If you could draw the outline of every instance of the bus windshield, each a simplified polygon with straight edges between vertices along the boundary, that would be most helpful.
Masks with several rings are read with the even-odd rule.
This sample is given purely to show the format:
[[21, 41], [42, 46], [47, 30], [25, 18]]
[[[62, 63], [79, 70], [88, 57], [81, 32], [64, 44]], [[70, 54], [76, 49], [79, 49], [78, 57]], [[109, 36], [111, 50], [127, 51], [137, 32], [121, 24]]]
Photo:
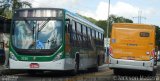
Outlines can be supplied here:
[[18, 48], [19, 49], [54, 49], [58, 47], [62, 44], [62, 21], [54, 20], [47, 20], [49, 19], [41, 21], [33, 20], [28, 20], [24, 19], [22, 20], [17, 20], [12, 23], [14, 23], [14, 27], [12, 36], [12, 40], [14, 47]]

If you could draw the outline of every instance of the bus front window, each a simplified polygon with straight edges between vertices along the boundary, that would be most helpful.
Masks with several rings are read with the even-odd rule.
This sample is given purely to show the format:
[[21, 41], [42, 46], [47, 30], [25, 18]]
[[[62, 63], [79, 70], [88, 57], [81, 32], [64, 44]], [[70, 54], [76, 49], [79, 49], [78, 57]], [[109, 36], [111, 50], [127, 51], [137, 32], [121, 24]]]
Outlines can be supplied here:
[[48, 22], [44, 21], [32, 21], [34, 20], [30, 21], [24, 20], [25, 21], [21, 20], [23, 21], [15, 21], [14, 23], [14, 27], [13, 31], [12, 40], [14, 47], [18, 48], [19, 49], [54, 49], [60, 46], [62, 42], [62, 21], [52, 20], [46, 21]]

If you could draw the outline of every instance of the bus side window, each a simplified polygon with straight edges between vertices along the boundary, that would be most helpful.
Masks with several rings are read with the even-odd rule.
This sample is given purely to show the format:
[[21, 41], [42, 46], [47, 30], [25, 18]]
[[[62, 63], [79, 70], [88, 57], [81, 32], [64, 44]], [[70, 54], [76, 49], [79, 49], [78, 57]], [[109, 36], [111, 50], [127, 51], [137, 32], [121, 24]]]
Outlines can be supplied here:
[[82, 39], [83, 41], [82, 34], [82, 25], [81, 24], [77, 22], [76, 26], [77, 24], [77, 35], [78, 39], [77, 42], [77, 46], [80, 47], [82, 46]]
[[71, 42], [72, 46], [76, 46], [76, 42], [78, 38], [77, 39], [76, 32], [76, 23], [73, 19], [72, 24], [72, 36], [71, 37], [73, 41]]
[[76, 32], [76, 22], [74, 21], [72, 21], [72, 31], [75, 32]]
[[87, 32], [86, 28], [87, 27], [83, 25], [82, 28], [83, 26], [82, 30], [83, 29], [82, 33], [83, 31], [83, 35], [86, 35], [86, 30]]
[[82, 32], [81, 25], [81, 24], [77, 22], [76, 24], [77, 26], [77, 33], [81, 33]]
[[95, 31], [95, 43], [97, 47], [98, 45], [98, 33], [99, 32]]
[[68, 33], [72, 32], [71, 31], [71, 26], [72, 28], [71, 21], [68, 17], [66, 20], [65, 31]]
[[91, 39], [92, 35], [90, 34], [92, 34], [91, 30], [92, 32], [91, 28], [89, 28], [87, 29], [88, 35], [87, 39], [88, 38], [87, 44], [88, 42], [88, 46], [90, 49], [91, 45]]
[[96, 31], [92, 30], [92, 37], [94, 40], [95, 36], [95, 32]]
[[89, 28], [87, 29], [88, 37], [91, 36], [91, 29]]
[[90, 29], [90, 36], [92, 39], [92, 29]]

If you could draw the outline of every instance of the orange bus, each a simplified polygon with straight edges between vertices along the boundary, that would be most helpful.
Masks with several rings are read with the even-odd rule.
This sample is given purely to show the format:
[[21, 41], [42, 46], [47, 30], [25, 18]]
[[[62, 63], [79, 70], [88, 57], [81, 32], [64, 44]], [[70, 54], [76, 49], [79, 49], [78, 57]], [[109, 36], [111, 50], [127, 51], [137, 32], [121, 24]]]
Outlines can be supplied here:
[[[153, 25], [139, 24], [118, 23], [117, 23], [116, 23], [112, 25], [112, 30], [110, 44], [109, 64], [109, 68], [113, 69], [115, 75], [116, 74], [120, 73], [120, 71], [125, 69], [140, 70], [148, 71], [152, 73], [155, 73], [155, 69], [157, 64], [155, 48], [156, 48], [155, 43], [155, 28]], [[123, 72], [125, 72], [124, 70]]]

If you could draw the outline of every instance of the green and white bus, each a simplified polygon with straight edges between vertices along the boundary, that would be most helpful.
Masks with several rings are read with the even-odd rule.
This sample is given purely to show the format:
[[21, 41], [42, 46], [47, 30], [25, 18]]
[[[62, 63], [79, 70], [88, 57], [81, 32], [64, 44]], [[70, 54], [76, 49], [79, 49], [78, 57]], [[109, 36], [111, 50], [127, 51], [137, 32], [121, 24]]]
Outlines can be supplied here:
[[91, 68], [97, 69], [100, 64], [101, 66], [104, 62], [104, 34], [104, 30], [90, 22], [78, 15], [70, 12], [64, 9], [54, 8], [31, 8], [29, 9], [19, 9], [14, 11], [14, 16], [13, 16], [11, 32], [10, 41], [10, 45], [9, 52], [10, 50], [9, 63], [9, 69], [24, 70], [28, 70], [26, 71], [32, 72], [40, 70], [42, 71], [49, 70], [58, 70], [62, 71], [69, 70], [75, 73], [79, 70], [85, 70]]

